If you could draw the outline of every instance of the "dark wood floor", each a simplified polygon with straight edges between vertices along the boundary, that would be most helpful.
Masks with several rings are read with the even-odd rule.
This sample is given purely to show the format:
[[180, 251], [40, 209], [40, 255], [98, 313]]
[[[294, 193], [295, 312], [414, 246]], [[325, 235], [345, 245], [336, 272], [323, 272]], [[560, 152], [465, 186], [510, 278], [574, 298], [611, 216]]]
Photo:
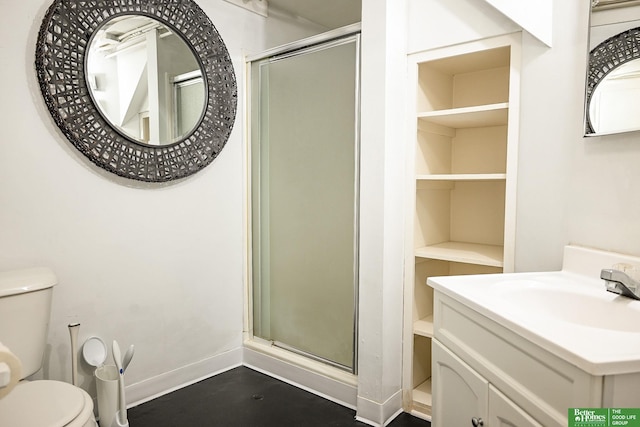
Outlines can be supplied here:
[[[207, 427], [211, 426], [230, 427], [281, 427], [368, 426], [355, 420], [354, 411], [305, 391], [245, 367], [239, 367], [216, 376], [168, 394], [128, 410], [129, 427]], [[389, 427], [430, 427], [430, 423], [407, 414], [403, 413], [390, 423]]]

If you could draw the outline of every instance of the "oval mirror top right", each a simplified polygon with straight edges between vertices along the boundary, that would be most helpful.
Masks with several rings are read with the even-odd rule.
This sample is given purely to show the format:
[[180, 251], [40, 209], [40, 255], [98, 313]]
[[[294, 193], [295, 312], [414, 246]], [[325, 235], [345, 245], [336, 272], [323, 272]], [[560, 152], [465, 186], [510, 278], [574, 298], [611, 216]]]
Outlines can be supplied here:
[[609, 38], [592, 50], [589, 56], [589, 69], [587, 85], [587, 113], [586, 134], [610, 134], [640, 130], [640, 70], [640, 28], [634, 28]]
[[640, 57], [640, 2], [636, 0], [592, 0], [589, 33], [589, 49], [584, 116], [584, 136], [595, 136], [640, 131]]

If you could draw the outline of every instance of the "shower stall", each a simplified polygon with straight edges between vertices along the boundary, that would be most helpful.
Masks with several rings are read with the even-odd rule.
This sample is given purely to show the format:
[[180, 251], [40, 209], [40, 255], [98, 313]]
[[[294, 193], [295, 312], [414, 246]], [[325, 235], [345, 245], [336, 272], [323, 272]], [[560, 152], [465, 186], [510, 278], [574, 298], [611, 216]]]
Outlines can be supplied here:
[[326, 37], [316, 37], [248, 59], [250, 91], [249, 113], [250, 117], [250, 258], [252, 335], [272, 345], [354, 373], [357, 348], [358, 195], [359, 87], [359, 31], [343, 30]]

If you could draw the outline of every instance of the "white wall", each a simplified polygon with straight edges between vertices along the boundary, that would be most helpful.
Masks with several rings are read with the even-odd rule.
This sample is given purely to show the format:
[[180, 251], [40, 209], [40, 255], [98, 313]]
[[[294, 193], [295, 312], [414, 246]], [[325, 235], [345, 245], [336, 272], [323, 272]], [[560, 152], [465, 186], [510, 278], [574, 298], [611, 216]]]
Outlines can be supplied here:
[[[242, 76], [245, 53], [261, 51], [270, 46], [265, 39], [290, 41], [309, 34], [291, 24], [283, 29], [271, 21], [220, 0], [197, 1], [215, 24], [229, 49], [238, 78], [239, 101], [236, 125], [225, 148], [210, 166], [190, 178], [168, 185], [144, 184], [119, 178], [97, 168], [74, 149], [54, 124], [41, 96], [34, 68], [36, 37], [50, 0], [27, 0], [19, 2], [0, 0], [0, 53], [3, 59], [0, 69], [0, 263], [0, 270], [39, 265], [50, 266], [59, 277], [59, 285], [55, 287], [47, 355], [40, 376], [70, 381], [70, 350], [67, 323], [81, 322], [80, 343], [93, 333], [109, 343], [116, 338], [123, 347], [134, 344], [137, 350], [127, 374], [127, 383], [138, 389], [138, 398], [194, 378], [218, 367], [241, 362], [243, 295], [243, 197], [244, 185], [242, 125], [243, 97]], [[81, 363], [81, 386], [95, 394], [90, 368]]]
[[579, 0], [553, 1], [553, 48], [548, 48], [524, 32], [521, 98], [521, 106], [516, 253], [516, 270], [521, 271], [560, 269], [562, 259], [562, 247], [568, 243], [582, 245], [636, 255], [640, 253], [640, 199], [632, 196], [640, 191], [640, 144], [638, 132], [590, 138], [583, 138], [584, 90], [588, 47], [589, 3]]
[[586, 65], [588, 21], [588, 2], [572, 1], [554, 2], [553, 21], [553, 48], [549, 49], [524, 32], [522, 55], [520, 146], [519, 161], [516, 250], [516, 269], [520, 271], [560, 269], [562, 260], [562, 247], [570, 241], [567, 228], [571, 219], [568, 203], [572, 191], [569, 185], [572, 175], [572, 149], [582, 146], [582, 127]]
[[[585, 138], [572, 147], [573, 166], [568, 201], [568, 215], [570, 219], [568, 226], [569, 239], [574, 242], [589, 246], [636, 255], [640, 254], [640, 200], [632, 195], [640, 193], [640, 131], [622, 134]], [[621, 26], [607, 25], [612, 22], [630, 21], [638, 18], [640, 7], [609, 10], [598, 12], [591, 22], [595, 26], [592, 46], [617, 33], [636, 26], [637, 22], [627, 22]]]

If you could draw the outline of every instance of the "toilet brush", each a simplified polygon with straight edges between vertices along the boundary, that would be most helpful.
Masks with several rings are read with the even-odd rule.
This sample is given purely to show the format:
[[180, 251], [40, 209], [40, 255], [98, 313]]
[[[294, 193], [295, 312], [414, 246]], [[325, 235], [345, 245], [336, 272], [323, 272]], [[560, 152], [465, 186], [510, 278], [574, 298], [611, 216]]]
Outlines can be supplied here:
[[114, 339], [112, 346], [113, 357], [119, 374], [119, 407], [112, 427], [130, 427], [127, 419], [127, 415], [124, 384], [124, 369], [123, 369], [121, 352], [118, 343]]
[[123, 373], [127, 370], [129, 364], [134, 354], [134, 346], [132, 343], [124, 354], [122, 363]]
[[70, 332], [71, 348], [72, 372], [72, 383], [74, 386], [78, 386], [77, 375], [77, 342], [80, 323], [68, 324], [69, 334]]

